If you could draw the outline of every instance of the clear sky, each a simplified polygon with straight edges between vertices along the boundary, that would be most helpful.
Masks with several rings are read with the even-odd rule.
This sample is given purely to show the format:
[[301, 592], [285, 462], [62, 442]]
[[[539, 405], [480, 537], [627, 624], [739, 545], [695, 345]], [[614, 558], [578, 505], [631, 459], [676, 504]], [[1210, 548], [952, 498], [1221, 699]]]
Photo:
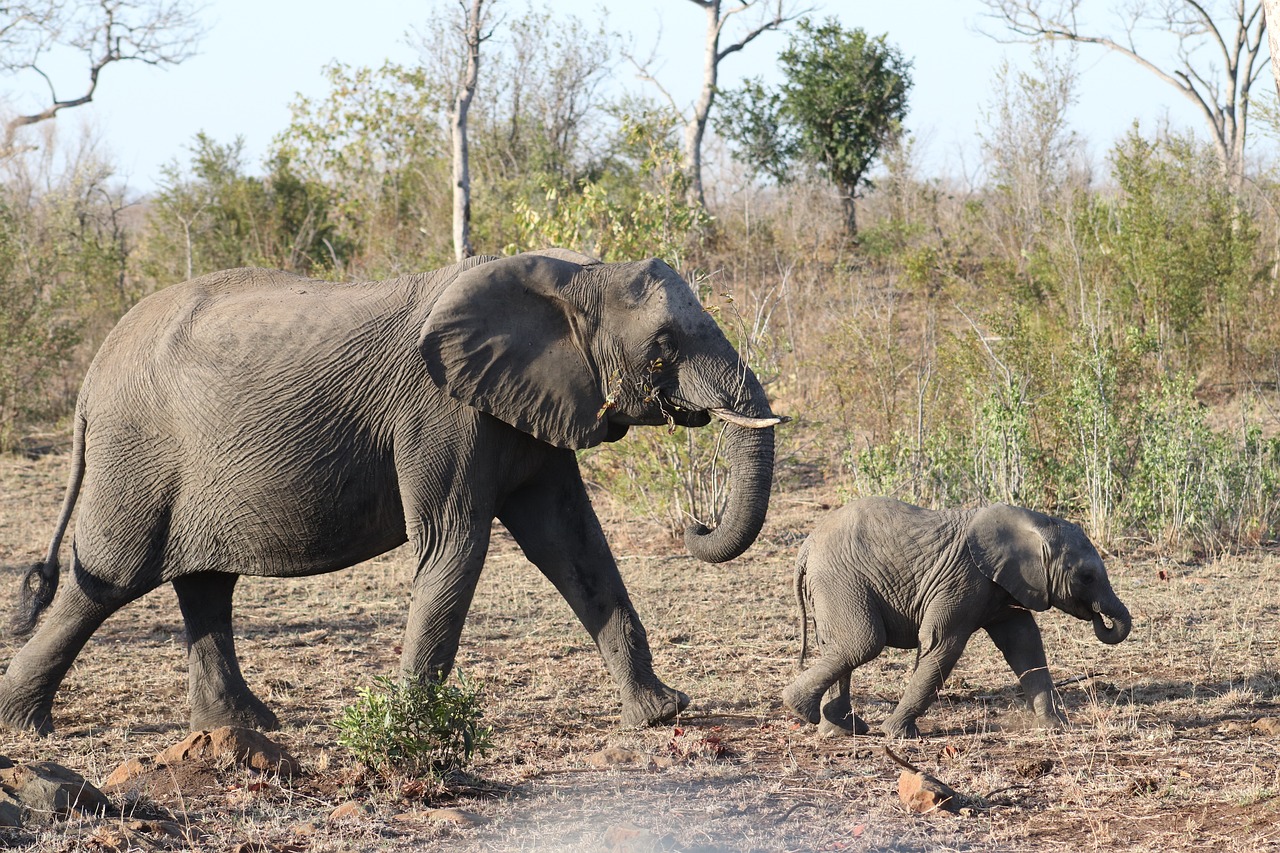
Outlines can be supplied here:
[[[411, 63], [418, 56], [405, 35], [433, 14], [459, 14], [454, 0], [357, 0], [309, 0], [308, 4], [264, 0], [209, 0], [202, 15], [209, 29], [196, 57], [168, 70], [124, 62], [106, 69], [94, 104], [64, 112], [58, 120], [69, 129], [89, 121], [97, 130], [132, 190], [152, 190], [162, 165], [175, 159], [186, 162], [186, 148], [201, 129], [222, 143], [242, 135], [251, 163], [257, 166], [271, 139], [288, 123], [288, 105], [297, 92], [320, 97], [327, 91], [320, 69], [331, 60], [374, 67], [389, 59]], [[907, 128], [916, 135], [928, 174], [972, 175], [977, 163], [977, 131], [984, 111], [992, 102], [996, 69], [1006, 57], [1015, 67], [1031, 68], [1028, 46], [999, 43], [979, 33], [985, 7], [977, 0], [920, 0], [914, 1], [814, 0], [814, 16], [835, 15], [846, 26], [886, 35], [914, 64]], [[1136, 118], [1149, 130], [1163, 120], [1206, 137], [1201, 118], [1183, 96], [1131, 62], [1100, 49], [1081, 48], [1078, 64], [1080, 102], [1070, 118], [1098, 161]], [[687, 0], [558, 0], [549, 4], [557, 14], [571, 13], [590, 23], [602, 18], [609, 28], [629, 36], [641, 53], [657, 45], [656, 75], [683, 106], [691, 102], [700, 73], [705, 15]], [[729, 87], [744, 76], [772, 75], [786, 35], [767, 34], [723, 63], [721, 84]], [[1, 80], [19, 100], [40, 88], [39, 79]], [[630, 65], [621, 64], [616, 72], [620, 86], [644, 89]], [[513, 20], [527, 8], [525, 0], [499, 0], [499, 9]], [[78, 94], [83, 72], [68, 71], [60, 95]], [[1114, 7], [1112, 0], [1098, 0], [1098, 6]]]

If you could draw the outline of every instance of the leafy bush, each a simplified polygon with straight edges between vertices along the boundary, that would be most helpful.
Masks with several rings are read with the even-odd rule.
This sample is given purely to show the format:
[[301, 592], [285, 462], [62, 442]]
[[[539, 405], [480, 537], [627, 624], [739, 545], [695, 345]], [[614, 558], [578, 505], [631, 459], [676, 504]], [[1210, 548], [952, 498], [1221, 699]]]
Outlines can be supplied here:
[[466, 768], [475, 754], [483, 755], [489, 748], [490, 728], [481, 724], [482, 710], [482, 689], [458, 671], [456, 685], [432, 681], [399, 681], [385, 676], [375, 677], [373, 686], [360, 689], [358, 701], [346, 707], [335, 725], [339, 731], [338, 742], [352, 751], [357, 758], [380, 773], [428, 774], [439, 776], [451, 770]]

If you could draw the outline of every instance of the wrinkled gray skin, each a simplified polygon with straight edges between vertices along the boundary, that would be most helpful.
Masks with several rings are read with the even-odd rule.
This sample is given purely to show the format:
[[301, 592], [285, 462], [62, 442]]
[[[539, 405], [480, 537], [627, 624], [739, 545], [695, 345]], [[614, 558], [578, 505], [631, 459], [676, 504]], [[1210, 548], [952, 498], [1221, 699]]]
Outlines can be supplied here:
[[[405, 677], [437, 677], [451, 669], [496, 517], [561, 593], [595, 641], [621, 693], [623, 723], [632, 726], [670, 719], [689, 699], [654, 676], [646, 636], [586, 494], [574, 450], [620, 438], [632, 425], [707, 425], [715, 416], [725, 421], [733, 490], [722, 524], [713, 531], [697, 525], [685, 537], [692, 554], [708, 562], [732, 559], [754, 542], [765, 516], [772, 475], [774, 418], [761, 387], [682, 278], [659, 260], [607, 265], [562, 249], [501, 259], [479, 258], [431, 273], [375, 283], [334, 284], [266, 270], [233, 269], [171, 287], [141, 301], [108, 336], [84, 380], [75, 417], [73, 467], [64, 512], [45, 561], [31, 568], [24, 583], [27, 631], [51, 599], [51, 609], [0, 681], [0, 723], [49, 732], [54, 693], [83, 645], [110, 613], [166, 582], [176, 590], [188, 637], [191, 726], [198, 729], [230, 724], [274, 729], [277, 717], [251, 692], [240, 672], [233, 644], [232, 594], [239, 575], [297, 577], [343, 569], [411, 541], [418, 560], [400, 669]], [[79, 497], [71, 577], [57, 593], [59, 543]]]
[[807, 648], [806, 604], [813, 615], [821, 657], [783, 691], [784, 705], [826, 734], [866, 734], [869, 726], [851, 709], [849, 676], [854, 668], [875, 658], [885, 647], [918, 649], [916, 668], [896, 709], [880, 728], [891, 737], [919, 737], [916, 720], [932, 703], [975, 630], [985, 630], [1018, 677], [1028, 703], [1042, 724], [1056, 726], [1065, 722], [1048, 670], [1040, 632], [1031, 613], [1053, 607], [1092, 623], [1098, 640], [1111, 645], [1123, 641], [1131, 629], [1131, 616], [1112, 589], [1100, 556], [1079, 526], [1029, 510], [1005, 505], [960, 511], [930, 511], [886, 498], [865, 498], [828, 515], [800, 548], [795, 581], [802, 631], [801, 665]]

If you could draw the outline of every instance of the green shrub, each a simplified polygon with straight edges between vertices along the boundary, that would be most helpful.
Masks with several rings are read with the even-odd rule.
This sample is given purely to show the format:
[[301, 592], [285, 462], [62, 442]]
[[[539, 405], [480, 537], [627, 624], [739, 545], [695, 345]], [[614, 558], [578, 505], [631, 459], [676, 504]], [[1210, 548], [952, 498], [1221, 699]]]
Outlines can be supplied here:
[[375, 677], [373, 686], [360, 689], [358, 701], [346, 707], [335, 725], [339, 731], [338, 742], [352, 751], [358, 759], [383, 775], [396, 773], [440, 776], [451, 770], [466, 768], [474, 755], [483, 755], [488, 749], [492, 729], [482, 724], [482, 689], [458, 671], [456, 685], [432, 681], [399, 681], [385, 676]]

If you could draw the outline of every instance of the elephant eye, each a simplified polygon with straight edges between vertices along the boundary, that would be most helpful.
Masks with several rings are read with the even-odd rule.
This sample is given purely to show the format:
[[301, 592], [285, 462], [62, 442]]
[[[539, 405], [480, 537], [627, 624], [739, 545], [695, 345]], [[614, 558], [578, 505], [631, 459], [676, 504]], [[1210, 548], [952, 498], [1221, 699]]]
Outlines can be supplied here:
[[1083, 573], [1079, 576], [1079, 580], [1082, 585], [1088, 586], [1093, 584], [1096, 579], [1095, 575], [1091, 573]]

